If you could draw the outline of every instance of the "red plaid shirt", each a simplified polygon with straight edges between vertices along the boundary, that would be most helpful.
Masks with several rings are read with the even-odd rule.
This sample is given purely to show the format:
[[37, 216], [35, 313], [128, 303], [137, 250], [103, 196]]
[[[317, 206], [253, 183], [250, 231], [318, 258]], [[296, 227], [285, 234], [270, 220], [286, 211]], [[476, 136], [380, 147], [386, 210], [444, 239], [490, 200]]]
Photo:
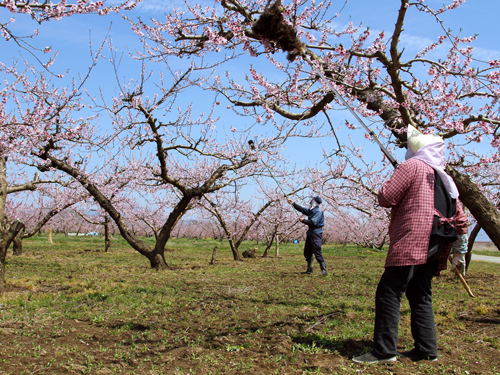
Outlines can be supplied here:
[[[434, 169], [424, 162], [417, 159], [410, 159], [398, 166], [389, 180], [384, 183], [378, 194], [378, 200], [381, 207], [391, 207], [391, 220], [389, 228], [390, 245], [386, 260], [385, 267], [425, 264], [427, 260], [427, 255], [434, 212]], [[457, 204], [456, 222], [462, 227], [467, 221], [460, 204]], [[446, 261], [451, 247], [451, 243], [440, 256], [440, 269], [446, 269]]]

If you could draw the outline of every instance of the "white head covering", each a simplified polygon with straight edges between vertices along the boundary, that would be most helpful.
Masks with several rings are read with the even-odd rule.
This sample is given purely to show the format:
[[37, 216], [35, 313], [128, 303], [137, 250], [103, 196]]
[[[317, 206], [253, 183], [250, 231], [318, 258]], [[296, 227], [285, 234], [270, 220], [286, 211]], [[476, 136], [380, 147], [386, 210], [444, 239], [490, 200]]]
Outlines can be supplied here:
[[315, 197], [311, 197], [310, 206], [309, 204], [309, 209], [311, 210], [319, 206], [318, 202], [313, 198]]
[[459, 195], [458, 190], [453, 180], [445, 171], [445, 144], [443, 139], [438, 136], [430, 134], [423, 134], [412, 126], [408, 124], [407, 136], [408, 134], [408, 145], [405, 159], [416, 158], [423, 161], [433, 168], [441, 177], [451, 197], [456, 199]]

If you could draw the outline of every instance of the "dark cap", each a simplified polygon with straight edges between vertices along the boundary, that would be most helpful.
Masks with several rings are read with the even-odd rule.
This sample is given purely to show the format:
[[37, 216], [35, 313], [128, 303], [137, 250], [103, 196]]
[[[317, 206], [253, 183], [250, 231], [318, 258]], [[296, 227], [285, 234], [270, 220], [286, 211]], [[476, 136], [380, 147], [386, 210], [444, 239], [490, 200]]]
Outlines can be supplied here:
[[319, 204], [323, 203], [322, 202], [322, 199], [318, 196], [314, 196], [316, 197], [311, 198]]

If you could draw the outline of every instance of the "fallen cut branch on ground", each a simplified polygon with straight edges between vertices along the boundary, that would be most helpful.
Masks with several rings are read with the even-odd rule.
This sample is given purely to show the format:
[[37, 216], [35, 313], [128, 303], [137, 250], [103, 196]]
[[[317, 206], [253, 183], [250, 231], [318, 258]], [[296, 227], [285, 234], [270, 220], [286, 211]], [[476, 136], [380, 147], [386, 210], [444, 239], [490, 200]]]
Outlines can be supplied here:
[[341, 310], [334, 312], [326, 315], [322, 317], [313, 325], [306, 330], [306, 332], [310, 332], [314, 327], [325, 322], [327, 318], [334, 315], [338, 315], [343, 313], [343, 311]]
[[465, 315], [462, 315], [458, 317], [458, 320], [465, 320], [483, 323], [485, 323], [500, 324], [500, 319], [489, 318], [485, 317], [477, 317]]

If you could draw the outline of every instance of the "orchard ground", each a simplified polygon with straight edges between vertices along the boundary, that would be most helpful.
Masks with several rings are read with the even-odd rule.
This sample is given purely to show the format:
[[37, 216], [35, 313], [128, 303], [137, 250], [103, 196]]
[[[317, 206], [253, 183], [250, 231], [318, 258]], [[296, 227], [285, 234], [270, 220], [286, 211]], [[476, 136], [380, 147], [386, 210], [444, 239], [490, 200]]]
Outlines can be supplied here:
[[[244, 243], [240, 250], [258, 247], [257, 258], [234, 262], [226, 243], [213, 240], [170, 240], [166, 258], [172, 269], [160, 272], [150, 269], [147, 260], [134, 251], [120, 239], [114, 239], [111, 252], [103, 253], [103, 238], [54, 236], [54, 244], [47, 244], [47, 238], [39, 237], [24, 241], [24, 254], [18, 257], [8, 256], [6, 293], [0, 297], [0, 374], [314, 374], [500, 374], [500, 264], [473, 262], [467, 279], [477, 298], [470, 298], [456, 279], [448, 272], [433, 282], [435, 314], [438, 336], [439, 358], [437, 362], [413, 362], [404, 358], [391, 365], [361, 365], [352, 363], [351, 358], [368, 350], [372, 344], [375, 289], [383, 269], [385, 252], [340, 245], [325, 245], [324, 252], [330, 274], [325, 277], [319, 276], [317, 263], [314, 275], [300, 275], [306, 265], [302, 255], [302, 244], [281, 244], [279, 256], [272, 251], [270, 257], [262, 258], [264, 244]], [[402, 306], [399, 345], [400, 350], [412, 349], [409, 306], [405, 298]], [[209, 265], [215, 245], [219, 247], [215, 265]]]

